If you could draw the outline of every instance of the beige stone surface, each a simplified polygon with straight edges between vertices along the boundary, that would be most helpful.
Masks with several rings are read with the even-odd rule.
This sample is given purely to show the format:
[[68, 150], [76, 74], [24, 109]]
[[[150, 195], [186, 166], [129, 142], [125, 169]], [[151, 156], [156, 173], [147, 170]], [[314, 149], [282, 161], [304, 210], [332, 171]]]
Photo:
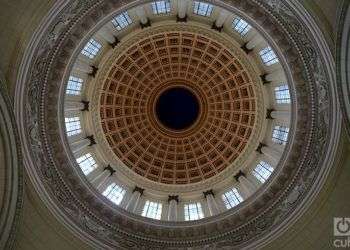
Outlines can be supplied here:
[[9, 85], [9, 90], [13, 92], [14, 85], [20, 62], [27, 45], [37, 27], [42, 19], [47, 13], [50, 8], [55, 1], [53, 0], [20, 0], [16, 1], [10, 0], [0, 0], [0, 69], [3, 73]]
[[88, 249], [92, 249], [79, 239], [74, 236], [68, 229], [55, 219], [55, 218], [51, 213], [44, 205], [36, 193], [29, 179], [26, 176], [25, 185], [24, 204], [22, 214], [21, 223], [19, 228], [15, 245], [15, 249], [22, 250], [37, 250], [42, 249], [51, 250]]
[[337, 156], [338, 162], [333, 168], [327, 181], [320, 194], [307, 211], [295, 224], [275, 241], [264, 249], [283, 249], [287, 250], [298, 249], [333, 249], [333, 217], [350, 217], [350, 181], [350, 151], [349, 138], [344, 134], [342, 135], [343, 141], [341, 146], [344, 147], [339, 151]]
[[348, 2], [348, 0], [299, 0], [308, 11], [315, 20], [323, 33], [329, 45], [335, 54], [335, 44], [336, 34], [338, 30], [338, 19], [339, 11], [345, 2]]

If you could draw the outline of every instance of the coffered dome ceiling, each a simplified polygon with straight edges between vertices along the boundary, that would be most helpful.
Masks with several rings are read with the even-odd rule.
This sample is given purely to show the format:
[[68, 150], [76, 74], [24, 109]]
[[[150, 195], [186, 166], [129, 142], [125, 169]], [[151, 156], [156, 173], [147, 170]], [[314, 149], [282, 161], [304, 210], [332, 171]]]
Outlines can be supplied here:
[[[339, 108], [336, 99], [336, 89], [333, 79], [329, 51], [309, 15], [296, 1], [243, 0], [225, 1], [211, 1], [213, 8], [199, 14], [194, 1], [170, 1], [172, 7], [163, 6], [166, 14], [154, 15], [149, 1], [93, 1], [58, 1], [35, 35], [24, 58], [16, 94], [16, 110], [27, 170], [43, 200], [58, 219], [95, 248], [112, 249], [140, 249], [145, 246], [155, 248], [259, 248], [278, 235], [311, 202], [323, 183], [333, 162], [335, 146], [339, 136]], [[168, 217], [163, 215], [145, 216], [141, 208], [136, 206], [138, 200], [155, 204], [169, 213]], [[222, 206], [215, 211], [213, 204], [229, 192], [236, 191], [242, 195], [234, 206]], [[247, 21], [254, 32], [245, 37], [232, 32], [233, 22], [238, 17]], [[124, 12], [131, 14], [112, 31], [112, 19]], [[202, 215], [198, 212], [194, 220], [188, 214], [192, 204], [203, 207]], [[126, 197], [127, 202], [105, 193], [110, 186]], [[269, 171], [267, 175], [254, 177], [255, 166], [260, 165]], [[181, 219], [172, 219], [169, 212], [175, 201]], [[185, 17], [179, 18], [180, 3], [185, 3]], [[214, 26], [223, 16], [225, 20], [222, 27]], [[277, 104], [277, 91], [284, 93]], [[180, 109], [189, 103], [192, 109]], [[174, 123], [173, 113], [180, 116]]]
[[[257, 107], [257, 96], [262, 104], [262, 96], [256, 93], [257, 86], [256, 82], [259, 78], [247, 61], [243, 60], [244, 64], [236, 57], [236, 53], [219, 42], [220, 36], [209, 37], [184, 28], [182, 23], [182, 29], [177, 26], [169, 26], [166, 33], [156, 29], [149, 35], [149, 31], [138, 36], [143, 39], [137, 40], [126, 49], [121, 43], [121, 49], [114, 51], [113, 62], [106, 73], [102, 72], [106, 75], [100, 96], [100, 116], [103, 130], [109, 145], [113, 151], [127, 166], [138, 174], [154, 181], [169, 184], [179, 184], [194, 183], [212, 177], [231, 165], [240, 154], [246, 150], [246, 146], [254, 132], [256, 141], [257, 127], [257, 111], [264, 112], [261, 106]], [[168, 90], [175, 87], [186, 89], [192, 93], [198, 101], [199, 105], [198, 116], [189, 127], [179, 130], [168, 128], [159, 119], [156, 107], [157, 100]], [[165, 113], [171, 112], [165, 108]], [[249, 66], [249, 72], [245, 65]]]

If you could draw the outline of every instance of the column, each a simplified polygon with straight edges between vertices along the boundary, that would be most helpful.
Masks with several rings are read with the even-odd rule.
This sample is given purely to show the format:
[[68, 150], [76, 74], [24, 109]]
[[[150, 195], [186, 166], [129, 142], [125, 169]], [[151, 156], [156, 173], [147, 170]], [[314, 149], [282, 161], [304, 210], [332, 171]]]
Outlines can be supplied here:
[[186, 17], [187, 7], [187, 0], [178, 0], [178, 16], [180, 19], [184, 19]]
[[136, 8], [136, 14], [140, 19], [141, 24], [142, 24], [146, 25], [148, 22], [149, 21], [146, 15], [146, 13], [143, 7], [141, 6], [140, 6]]
[[102, 191], [104, 184], [108, 181], [109, 177], [110, 177], [116, 172], [109, 164], [108, 166], [104, 168], [103, 172], [101, 173], [92, 180], [91, 182], [98, 190]]
[[277, 111], [275, 110], [270, 113], [270, 114], [272, 118], [283, 122], [287, 122], [288, 123], [290, 121], [290, 117], [291, 115], [289, 111]]
[[115, 38], [111, 32], [109, 31], [107, 27], [103, 27], [99, 32], [99, 33], [103, 38], [105, 40], [110, 44], [113, 44], [115, 42]]
[[253, 50], [254, 48], [255, 47], [260, 43], [262, 42], [262, 38], [258, 35], [256, 35], [246, 44], [246, 48], [249, 50]]
[[237, 181], [238, 181], [240, 185], [240, 189], [243, 199], [246, 199], [251, 195], [257, 190], [258, 186], [250, 180], [246, 178], [246, 174], [241, 171], [239, 171], [239, 173], [234, 176]]
[[141, 188], [136, 186], [134, 189], [129, 201], [126, 206], [126, 210], [130, 211], [131, 212], [135, 212], [135, 210], [138, 204], [140, 198], [143, 193], [144, 189]]
[[73, 154], [74, 153], [78, 152], [87, 147], [90, 146], [91, 142], [88, 138], [83, 138], [85, 139], [81, 139], [70, 144]]
[[282, 154], [275, 149], [269, 146], [264, 145], [264, 146], [261, 147], [261, 153], [264, 154], [273, 165], [276, 166]]
[[275, 71], [270, 73], [265, 76], [266, 80], [271, 82], [274, 81], [281, 81], [285, 80], [285, 76], [283, 71], [281, 70], [277, 70], [279, 71]]
[[229, 12], [225, 10], [222, 10], [219, 15], [215, 22], [216, 27], [219, 28], [223, 27], [223, 23], [224, 24], [226, 20], [229, 15]]
[[84, 73], [91, 74], [93, 72], [93, 68], [87, 63], [82, 61], [77, 61], [74, 66], [75, 69]]
[[84, 109], [85, 107], [83, 102], [65, 102], [64, 106], [64, 110], [67, 111], [80, 111]]
[[212, 216], [219, 213], [218, 205], [217, 204], [215, 200], [213, 190], [209, 190], [204, 192], [203, 193], [206, 199], [210, 215]]
[[179, 200], [177, 195], [175, 196], [169, 196], [168, 201], [169, 205], [168, 214], [168, 220], [171, 221], [176, 221], [177, 219], [177, 207]]

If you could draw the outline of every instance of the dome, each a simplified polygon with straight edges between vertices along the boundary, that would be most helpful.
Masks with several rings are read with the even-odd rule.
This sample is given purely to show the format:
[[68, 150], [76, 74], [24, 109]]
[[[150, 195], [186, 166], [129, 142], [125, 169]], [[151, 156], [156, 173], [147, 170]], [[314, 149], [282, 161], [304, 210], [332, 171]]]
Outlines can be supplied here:
[[[227, 48], [213, 40], [216, 34], [212, 31], [212, 38], [204, 36], [199, 30], [195, 33], [182, 25], [167, 26], [167, 31], [163, 33], [164, 27], [152, 28], [143, 31], [134, 38], [127, 40], [116, 49], [110, 59], [111, 63], [104, 64], [99, 82], [103, 83], [102, 90], [98, 101], [93, 103], [100, 104], [99, 112], [103, 131], [109, 146], [117, 157], [136, 173], [153, 181], [169, 184], [184, 184], [200, 182], [221, 172], [235, 161], [239, 155], [245, 153], [247, 144], [251, 137], [257, 137], [259, 127], [257, 123], [257, 111], [265, 112], [257, 103], [262, 103], [261, 94], [256, 94], [257, 90], [261, 93], [261, 89], [254, 82], [260, 82], [256, 73], [252, 76], [241, 61], [253, 72], [252, 66], [248, 62], [241, 60], [244, 56], [242, 51], [237, 58], [235, 48]], [[182, 113], [194, 106], [190, 99], [187, 106], [179, 107], [185, 98], [184, 94], [179, 93], [180, 89], [187, 89], [198, 103], [197, 118], [184, 129], [172, 129], [163, 124], [156, 109], [157, 101], [163, 97], [163, 115], [170, 113], [171, 104], [166, 103], [166, 99], [172, 98], [167, 91], [175, 91], [173, 102], [180, 101], [173, 106], [179, 108], [179, 114], [168, 122], [170, 125], [186, 115]], [[152, 29], [152, 36], [148, 35]]]
[[[326, 152], [333, 150], [328, 138], [335, 135], [336, 129], [331, 122], [333, 105], [327, 105], [331, 92], [322, 85], [329, 73], [322, 62], [328, 59], [315, 48], [322, 45], [308, 38], [306, 27], [289, 3], [270, 1], [190, 1], [186, 0], [129, 2], [106, 0], [93, 2], [71, 2], [63, 9], [52, 15], [33, 46], [33, 56], [28, 61], [28, 68], [22, 79], [27, 83], [21, 92], [23, 99], [22, 112], [26, 152], [30, 155], [30, 165], [39, 173], [32, 177], [40, 180], [51, 205], [75, 233], [85, 235], [98, 248], [140, 248], [145, 245], [157, 248], [181, 248], [200, 247], [219, 248], [241, 247], [255, 248], [276, 230], [284, 225], [284, 221], [298, 211], [298, 205], [310, 194], [329, 164]], [[292, 19], [294, 26], [286, 25]]]

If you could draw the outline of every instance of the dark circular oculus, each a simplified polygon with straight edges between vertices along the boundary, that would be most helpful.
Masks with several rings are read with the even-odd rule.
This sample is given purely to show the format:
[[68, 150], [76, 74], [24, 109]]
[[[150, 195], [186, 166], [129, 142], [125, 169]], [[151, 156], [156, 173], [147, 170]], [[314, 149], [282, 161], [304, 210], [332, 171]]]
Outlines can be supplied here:
[[159, 121], [166, 127], [170, 129], [177, 130], [182, 130], [187, 128], [194, 124], [197, 119], [199, 115], [200, 107], [199, 102], [197, 98], [189, 89], [181, 87], [176, 87], [165, 90], [159, 97], [156, 102], [156, 115]]

